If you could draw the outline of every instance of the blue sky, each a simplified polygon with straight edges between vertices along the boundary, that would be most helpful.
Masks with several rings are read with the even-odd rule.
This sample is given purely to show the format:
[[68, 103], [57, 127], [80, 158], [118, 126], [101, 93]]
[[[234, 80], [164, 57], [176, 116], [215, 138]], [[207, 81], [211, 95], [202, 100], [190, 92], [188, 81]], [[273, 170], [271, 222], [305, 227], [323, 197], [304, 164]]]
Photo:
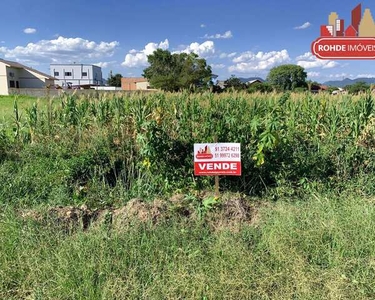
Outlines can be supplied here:
[[225, 79], [233, 74], [240, 77], [259, 76], [265, 78], [272, 67], [287, 63], [298, 64], [305, 67], [310, 79], [322, 82], [337, 79], [363, 77], [375, 77], [375, 62], [340, 60], [336, 61], [318, 60], [310, 54], [311, 43], [320, 35], [320, 25], [327, 23], [329, 13], [334, 11], [349, 24], [352, 9], [361, 2], [363, 8], [370, 8], [375, 15], [375, 3], [371, 1], [354, 1], [324, 0], [308, 1], [286, 0], [242, 1], [238, 0], [226, 1], [196, 0], [192, 1], [154, 0], [135, 1], [119, 0], [74, 0], [57, 1], [51, 0], [11, 0], [6, 5], [0, 21], [0, 58], [17, 61], [49, 73], [49, 63], [87, 63], [100, 65], [103, 69], [103, 76], [107, 78], [109, 71], [127, 76], [140, 76], [147, 65], [147, 55], [159, 47], [174, 52], [194, 52], [205, 58], [220, 79]]

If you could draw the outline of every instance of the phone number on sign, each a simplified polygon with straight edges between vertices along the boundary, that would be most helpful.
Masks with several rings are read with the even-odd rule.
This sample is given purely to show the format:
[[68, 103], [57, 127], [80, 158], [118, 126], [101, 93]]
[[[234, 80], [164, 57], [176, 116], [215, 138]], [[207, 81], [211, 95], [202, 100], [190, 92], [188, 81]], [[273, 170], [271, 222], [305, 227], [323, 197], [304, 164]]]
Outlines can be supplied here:
[[215, 147], [215, 152], [238, 152], [240, 151], [240, 147], [234, 147], [222, 146], [220, 147]]

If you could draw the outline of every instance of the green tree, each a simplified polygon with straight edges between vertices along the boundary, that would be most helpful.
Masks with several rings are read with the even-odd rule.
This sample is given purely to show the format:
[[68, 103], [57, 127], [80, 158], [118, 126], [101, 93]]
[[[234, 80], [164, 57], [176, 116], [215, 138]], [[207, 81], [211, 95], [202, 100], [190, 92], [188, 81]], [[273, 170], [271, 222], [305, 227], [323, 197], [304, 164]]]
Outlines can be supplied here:
[[177, 91], [183, 89], [194, 89], [198, 87], [208, 87], [208, 84], [211, 83], [211, 78], [212, 74], [211, 67], [207, 64], [205, 59], [199, 58], [199, 56], [193, 53], [188, 54], [184, 53], [176, 54], [172, 54], [167, 50], [157, 49], [154, 53], [148, 56], [148, 61], [150, 66], [143, 70], [143, 76], [149, 80], [151, 86], [155, 88], [159, 88], [166, 91]]
[[305, 72], [303, 67], [296, 65], [289, 64], [287, 65], [282, 65], [271, 69], [268, 75], [267, 80], [270, 84], [274, 86], [278, 89], [285, 91], [286, 90], [293, 90], [299, 87], [306, 87], [306, 81], [307, 73]]
[[269, 93], [273, 92], [274, 89], [273, 88], [270, 84], [265, 82], [261, 83], [260, 82], [256, 82], [249, 86], [247, 90], [248, 90], [249, 93], [259, 92], [262, 93]]
[[246, 89], [246, 84], [242, 82], [239, 78], [234, 75], [230, 75], [232, 76], [228, 79], [224, 81], [224, 84], [226, 89], [231, 88], [235, 90], [241, 90]]
[[114, 75], [113, 74], [111, 70], [108, 78], [107, 83], [109, 86], [120, 87], [121, 87], [121, 81], [122, 75], [118, 73]]
[[362, 92], [366, 92], [370, 90], [370, 84], [369, 86], [366, 82], [360, 81], [355, 83], [354, 84], [345, 86], [345, 90], [346, 90], [351, 94], [358, 94]]

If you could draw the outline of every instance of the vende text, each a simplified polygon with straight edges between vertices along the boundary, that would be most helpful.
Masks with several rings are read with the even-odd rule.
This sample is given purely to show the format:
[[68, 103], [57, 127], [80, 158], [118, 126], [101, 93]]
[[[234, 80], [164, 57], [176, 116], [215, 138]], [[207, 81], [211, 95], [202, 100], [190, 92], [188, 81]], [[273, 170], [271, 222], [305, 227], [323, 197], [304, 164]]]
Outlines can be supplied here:
[[239, 162], [195, 162], [195, 175], [218, 175], [216, 174], [225, 175], [236, 175], [240, 176], [241, 174], [241, 163]]

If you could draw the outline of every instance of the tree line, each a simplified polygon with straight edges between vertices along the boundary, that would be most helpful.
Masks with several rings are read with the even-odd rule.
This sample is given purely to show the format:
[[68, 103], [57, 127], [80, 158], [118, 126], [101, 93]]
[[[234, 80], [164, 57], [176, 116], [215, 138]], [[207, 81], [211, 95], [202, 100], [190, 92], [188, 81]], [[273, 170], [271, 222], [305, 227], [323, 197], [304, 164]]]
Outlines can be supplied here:
[[[215, 92], [219, 92], [223, 90], [218, 84], [213, 82], [213, 75], [211, 67], [204, 58], [200, 58], [196, 53], [172, 53], [168, 50], [158, 49], [147, 57], [149, 66], [143, 70], [142, 76], [148, 79], [151, 87], [162, 90], [172, 92], [183, 90], [197, 91], [210, 89]], [[223, 82], [225, 90], [232, 90], [265, 93], [275, 91], [291, 91], [302, 92], [310, 90], [314, 86], [320, 86], [320, 84], [307, 79], [307, 74], [303, 67], [291, 64], [276, 66], [270, 70], [265, 82], [256, 82], [250, 85], [246, 84], [239, 78], [233, 75]], [[363, 82], [359, 82], [344, 88], [350, 93], [355, 94], [371, 90], [371, 86]], [[117, 73], [114, 76], [111, 71], [108, 78], [107, 85], [112, 86], [121, 87], [121, 81], [122, 75]], [[336, 87], [330, 87], [327, 91], [332, 91]]]

